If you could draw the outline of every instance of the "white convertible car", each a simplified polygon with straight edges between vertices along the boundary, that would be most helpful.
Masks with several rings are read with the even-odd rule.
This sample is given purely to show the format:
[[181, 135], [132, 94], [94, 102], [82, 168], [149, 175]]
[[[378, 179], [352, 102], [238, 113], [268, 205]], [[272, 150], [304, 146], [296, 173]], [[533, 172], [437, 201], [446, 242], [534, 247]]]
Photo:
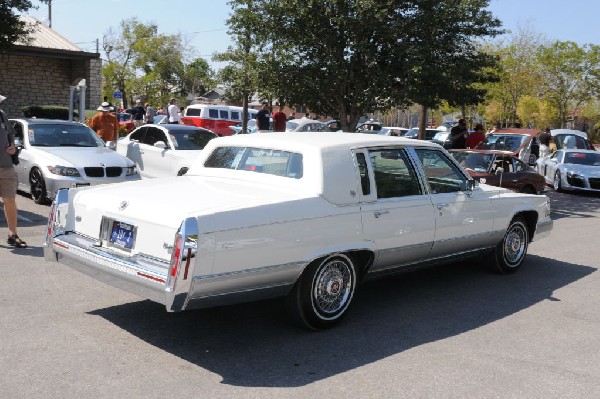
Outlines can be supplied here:
[[186, 173], [193, 160], [207, 144], [211, 140], [219, 136], [211, 131], [203, 128], [178, 124], [148, 124], [137, 128], [125, 137], [116, 141], [116, 151], [134, 162], [142, 178], [152, 178], [170, 176], [180, 176]]
[[47, 261], [58, 261], [102, 281], [165, 305], [168, 312], [247, 301], [274, 296], [285, 296], [289, 311], [298, 322], [315, 330], [336, 324], [347, 312], [360, 281], [374, 277], [477, 256], [500, 273], [511, 273], [522, 267], [530, 241], [545, 236], [552, 228], [549, 198], [476, 183], [441, 146], [424, 141], [374, 135], [331, 133], [272, 133], [224, 137], [211, 140], [185, 176], [144, 180], [127, 184], [60, 191], [51, 208], [44, 253]]
[[549, 157], [537, 159], [537, 171], [544, 177], [547, 184], [552, 185], [556, 191], [561, 191], [565, 190], [572, 191], [578, 190], [583, 191], [600, 192], [600, 152], [593, 150], [569, 149], [566, 149], [557, 151]]

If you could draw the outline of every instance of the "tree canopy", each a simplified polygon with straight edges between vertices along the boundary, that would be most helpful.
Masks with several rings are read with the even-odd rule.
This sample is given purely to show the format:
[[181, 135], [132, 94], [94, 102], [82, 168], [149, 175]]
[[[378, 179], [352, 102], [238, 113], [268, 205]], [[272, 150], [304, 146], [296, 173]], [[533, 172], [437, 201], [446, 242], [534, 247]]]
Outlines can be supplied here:
[[[412, 102], [435, 104], [444, 99], [455, 102], [480, 93], [464, 83], [479, 79], [478, 71], [488, 64], [477, 52], [472, 42], [475, 38], [498, 33], [499, 22], [485, 10], [488, 0], [254, 0], [230, 0], [234, 13], [228, 23], [232, 32], [250, 31], [250, 51], [255, 54], [260, 78], [257, 89], [289, 104], [300, 104], [308, 106], [312, 112], [339, 118], [345, 130], [353, 130], [357, 120], [366, 113]], [[454, 85], [461, 82], [459, 91]]]
[[[2, 0], [0, 3], [0, 52], [4, 52], [12, 47], [14, 43], [20, 40], [26, 43], [29, 36], [33, 31], [35, 27], [20, 19], [16, 12], [25, 12], [34, 7], [30, 0]], [[47, 3], [47, 0], [39, 0], [43, 3]]]

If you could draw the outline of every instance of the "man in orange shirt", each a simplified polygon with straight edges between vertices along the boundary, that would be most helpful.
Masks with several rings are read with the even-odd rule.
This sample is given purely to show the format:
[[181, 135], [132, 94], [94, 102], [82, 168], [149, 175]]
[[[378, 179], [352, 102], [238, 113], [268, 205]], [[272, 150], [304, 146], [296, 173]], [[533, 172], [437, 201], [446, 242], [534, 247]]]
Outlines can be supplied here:
[[105, 142], [110, 141], [116, 141], [118, 137], [118, 132], [119, 124], [116, 116], [111, 113], [112, 108], [108, 102], [103, 102], [97, 110], [102, 112], [97, 113], [88, 123], [89, 127], [93, 129]]

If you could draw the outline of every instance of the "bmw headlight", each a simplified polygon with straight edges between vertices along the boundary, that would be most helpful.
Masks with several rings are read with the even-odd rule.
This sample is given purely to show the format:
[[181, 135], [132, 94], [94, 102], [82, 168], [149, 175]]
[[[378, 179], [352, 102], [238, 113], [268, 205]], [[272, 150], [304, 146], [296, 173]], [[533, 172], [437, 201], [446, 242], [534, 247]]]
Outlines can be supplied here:
[[57, 165], [55, 166], [48, 166], [48, 169], [51, 173], [62, 176], [75, 177], [79, 177], [80, 175], [79, 171], [75, 168], [73, 167], [69, 167]]
[[126, 176], [129, 176], [134, 175], [138, 173], [137, 170], [136, 165], [129, 167], [126, 168]]

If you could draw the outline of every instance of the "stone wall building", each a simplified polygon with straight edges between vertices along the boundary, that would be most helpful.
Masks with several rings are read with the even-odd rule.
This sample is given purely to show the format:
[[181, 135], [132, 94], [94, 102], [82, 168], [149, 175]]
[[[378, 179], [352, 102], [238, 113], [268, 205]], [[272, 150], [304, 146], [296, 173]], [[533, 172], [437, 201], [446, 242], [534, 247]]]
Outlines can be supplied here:
[[27, 44], [17, 44], [7, 52], [0, 54], [0, 93], [8, 98], [2, 105], [9, 117], [23, 117], [22, 108], [26, 106], [37, 105], [55, 105], [69, 107], [70, 87], [76, 85], [81, 79], [85, 79], [86, 91], [85, 102], [86, 108], [95, 108], [101, 103], [101, 61], [99, 53], [85, 52], [53, 30], [32, 17], [22, 17], [26, 22], [37, 24], [37, 29]]

